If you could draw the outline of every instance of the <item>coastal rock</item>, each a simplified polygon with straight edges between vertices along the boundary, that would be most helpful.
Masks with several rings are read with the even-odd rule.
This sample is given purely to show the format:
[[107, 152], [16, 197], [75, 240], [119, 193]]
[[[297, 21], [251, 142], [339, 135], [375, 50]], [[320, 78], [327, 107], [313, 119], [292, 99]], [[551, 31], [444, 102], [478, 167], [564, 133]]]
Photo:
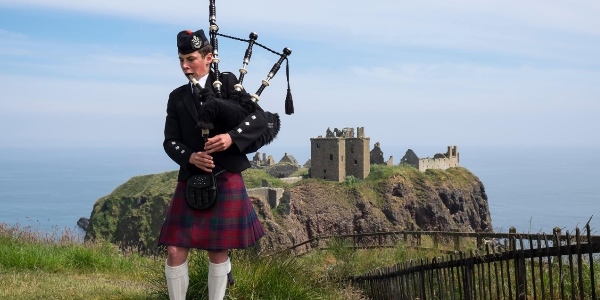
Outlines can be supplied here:
[[157, 238], [176, 183], [177, 171], [134, 177], [115, 189], [112, 193], [97, 200], [91, 213], [89, 225], [86, 231], [85, 240], [90, 240], [101, 238], [117, 244], [122, 248], [129, 248], [151, 252], [157, 249]]
[[84, 217], [81, 217], [77, 222], [78, 227], [85, 231], [87, 230], [89, 223], [89, 219]]
[[290, 208], [280, 219], [281, 230], [274, 232], [267, 231], [268, 238], [260, 243], [266, 250], [274, 247], [271, 234], [279, 235], [283, 231], [287, 233], [287, 238], [278, 237], [278, 248], [285, 248], [319, 236], [387, 231], [413, 230], [438, 231], [492, 232], [491, 219], [487, 198], [484, 187], [477, 177], [464, 168], [452, 168], [445, 171], [431, 170], [424, 173], [411, 170], [372, 182], [366, 181], [354, 187], [314, 180], [306, 180], [286, 190], [283, 204]]
[[[261, 196], [250, 196], [266, 233], [259, 243], [260, 250], [268, 252], [278, 251], [319, 236], [326, 235], [408, 230], [425, 230], [481, 232], [493, 232], [487, 197], [483, 184], [478, 178], [466, 169], [461, 167], [421, 172], [412, 167], [384, 167], [394, 171], [390, 176], [374, 172], [364, 181], [345, 183], [326, 181], [319, 179], [304, 179], [286, 187], [278, 207], [272, 208], [268, 200]], [[134, 177], [109, 195], [98, 200], [91, 215], [90, 224], [86, 233], [86, 239], [103, 238], [119, 244], [146, 250], [153, 249], [175, 185], [176, 171], [161, 174]]]

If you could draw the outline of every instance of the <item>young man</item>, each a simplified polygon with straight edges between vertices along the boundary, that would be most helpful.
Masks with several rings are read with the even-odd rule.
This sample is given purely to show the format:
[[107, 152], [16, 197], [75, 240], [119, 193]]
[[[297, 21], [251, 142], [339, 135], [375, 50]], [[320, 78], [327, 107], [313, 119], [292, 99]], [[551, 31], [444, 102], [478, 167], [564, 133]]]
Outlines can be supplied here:
[[[256, 243], [264, 234], [255, 211], [247, 194], [241, 172], [251, 166], [243, 151], [260, 136], [266, 125], [250, 116], [233, 129], [215, 127], [211, 131], [220, 133], [209, 138], [205, 145], [202, 135], [201, 129], [197, 127], [194, 115], [199, 113], [198, 109], [202, 104], [191, 84], [187, 83], [173, 90], [169, 95], [164, 133], [165, 137], [163, 146], [168, 156], [180, 166], [177, 185], [159, 237], [159, 244], [167, 246], [168, 256], [165, 267], [169, 296], [171, 300], [185, 299], [189, 281], [187, 259], [190, 247], [208, 251], [209, 263], [208, 282], [209, 300], [220, 300], [224, 297], [227, 284], [227, 275], [231, 270], [231, 265], [228, 255], [228, 249], [244, 249]], [[177, 36], [177, 44], [181, 69], [185, 76], [191, 75], [205, 88], [211, 89], [216, 76], [210, 69], [213, 56], [211, 46], [202, 30], [193, 31], [180, 31]], [[197, 210], [189, 207], [185, 199], [186, 180], [191, 176], [203, 172], [213, 172], [217, 174], [218, 199], [214, 205], [204, 210]], [[222, 98], [227, 98], [238, 80], [232, 73], [224, 73], [219, 79], [222, 83]]]

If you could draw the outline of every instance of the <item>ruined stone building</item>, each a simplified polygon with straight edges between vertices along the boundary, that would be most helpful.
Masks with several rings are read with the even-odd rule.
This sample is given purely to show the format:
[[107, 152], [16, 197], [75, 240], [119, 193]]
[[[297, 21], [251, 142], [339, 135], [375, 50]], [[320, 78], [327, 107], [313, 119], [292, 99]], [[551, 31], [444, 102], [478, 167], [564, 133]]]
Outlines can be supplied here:
[[422, 172], [426, 171], [428, 169], [438, 169], [443, 170], [447, 169], [451, 167], [459, 167], [459, 154], [456, 146], [448, 146], [447, 151], [445, 154], [439, 153], [435, 154], [433, 158], [429, 158], [429, 157], [421, 159], [416, 155], [412, 149], [408, 149], [401, 161], [401, 163], [406, 163], [412, 165], [418, 169]]
[[270, 155], [267, 157], [265, 153], [262, 153], [262, 159], [260, 153], [256, 152], [251, 162], [252, 168], [265, 169], [267, 173], [274, 177], [279, 178], [284, 178], [289, 176], [299, 170], [299, 166], [294, 156], [287, 153], [285, 153], [281, 160], [276, 164], [272, 155]]
[[287, 153], [285, 153], [278, 163], [270, 167], [267, 172], [274, 177], [279, 178], [283, 178], [287, 177], [291, 175], [299, 170], [299, 166], [297, 161], [294, 156]]
[[311, 165], [311, 162], [310, 157], [305, 163], [303, 166], [303, 168], [310, 169]]
[[289, 154], [286, 152], [283, 157], [282, 157], [278, 163], [279, 164], [289, 164], [298, 165], [298, 163], [296, 159], [295, 159], [293, 155]]
[[356, 138], [353, 128], [345, 128], [339, 131], [336, 127], [333, 132], [328, 128], [325, 137], [320, 136], [316, 138], [311, 138], [311, 160], [310, 177], [342, 182], [348, 176], [353, 176], [359, 179], [364, 179], [369, 175], [370, 169], [370, 138], [366, 137], [364, 133], [364, 127], [358, 127]]
[[[369, 175], [371, 165], [378, 164], [394, 166], [393, 155], [386, 162], [380, 143], [376, 142], [373, 149], [369, 151], [370, 143], [370, 138], [365, 136], [364, 127], [357, 127], [356, 134], [353, 128], [344, 128], [340, 131], [336, 128], [332, 131], [328, 128], [324, 137], [311, 138], [311, 158], [302, 166], [309, 169], [309, 176], [313, 178], [321, 178], [334, 181], [343, 182], [347, 176], [353, 176], [359, 179], [364, 179]], [[456, 146], [448, 146], [446, 153], [436, 153], [433, 158], [419, 158], [412, 149], [408, 149], [399, 163], [410, 164], [422, 172], [428, 169], [438, 169], [442, 170], [459, 166], [459, 154]], [[253, 168], [266, 169], [268, 173], [275, 177], [284, 178], [296, 173], [301, 167], [292, 154], [285, 153], [277, 164], [272, 155], [256, 152], [251, 162]]]
[[270, 155], [267, 157], [265, 153], [262, 153], [262, 157], [261, 159], [261, 154], [260, 152], [256, 152], [251, 162], [252, 167], [254, 168], [258, 168], [276, 165], [274, 159], [272, 155]]
[[388, 160], [384, 161], [383, 155], [383, 151], [381, 150], [380, 143], [376, 142], [373, 149], [370, 152], [370, 164], [384, 164], [389, 166], [393, 166], [393, 156], [390, 156]]

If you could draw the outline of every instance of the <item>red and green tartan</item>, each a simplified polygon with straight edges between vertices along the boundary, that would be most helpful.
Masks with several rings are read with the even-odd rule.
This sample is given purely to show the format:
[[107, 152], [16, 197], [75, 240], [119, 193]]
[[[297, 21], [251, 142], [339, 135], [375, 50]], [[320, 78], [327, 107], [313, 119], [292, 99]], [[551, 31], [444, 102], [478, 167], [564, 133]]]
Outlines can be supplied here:
[[188, 206], [185, 199], [186, 182], [178, 182], [160, 234], [158, 244], [162, 245], [211, 250], [244, 249], [255, 244], [264, 234], [264, 232], [257, 215], [247, 194], [241, 173], [231, 173], [225, 171], [217, 176], [218, 198], [213, 206], [205, 210], [196, 210]]

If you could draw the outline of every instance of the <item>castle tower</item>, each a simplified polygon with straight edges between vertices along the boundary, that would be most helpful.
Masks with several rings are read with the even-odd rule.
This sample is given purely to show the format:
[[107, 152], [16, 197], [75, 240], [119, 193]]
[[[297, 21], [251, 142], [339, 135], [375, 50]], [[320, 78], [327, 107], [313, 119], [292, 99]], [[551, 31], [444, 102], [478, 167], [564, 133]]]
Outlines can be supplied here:
[[340, 182], [344, 180], [346, 176], [345, 163], [346, 144], [344, 138], [330, 137], [323, 138], [319, 137], [317, 138], [311, 138], [311, 177]]
[[456, 158], [457, 166], [460, 161], [459, 153], [457, 149], [457, 146], [454, 146], [453, 149], [454, 153], [454, 157], [456, 157]]
[[357, 130], [358, 135], [355, 137], [347, 138], [345, 142], [346, 144], [346, 177], [351, 175], [359, 179], [364, 179], [370, 174], [370, 138], [364, 136], [364, 127], [358, 127]]
[[454, 167], [458, 167], [459, 165], [459, 154], [457, 148], [457, 146], [453, 146], [452, 151], [451, 162], [451, 166]]
[[370, 174], [370, 138], [364, 136], [364, 127], [357, 128], [358, 137], [354, 137], [354, 128], [345, 128], [341, 131], [336, 128], [334, 131], [328, 129], [326, 137], [311, 138], [311, 177], [341, 182], [345, 180], [346, 177], [351, 175], [359, 179], [364, 179]]

